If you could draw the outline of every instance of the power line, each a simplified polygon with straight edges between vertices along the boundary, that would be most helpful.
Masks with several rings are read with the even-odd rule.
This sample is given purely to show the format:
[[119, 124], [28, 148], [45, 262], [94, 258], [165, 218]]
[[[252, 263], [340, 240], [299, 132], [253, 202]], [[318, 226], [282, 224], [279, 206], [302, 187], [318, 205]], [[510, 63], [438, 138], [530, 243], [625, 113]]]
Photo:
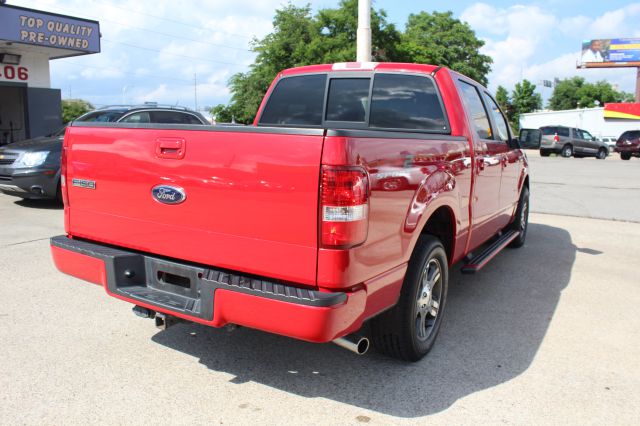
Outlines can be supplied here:
[[[211, 31], [211, 28], [207, 28], [189, 23], [156, 15], [151, 14], [132, 9], [114, 5], [114, 4], [102, 1], [97, 0], [93, 0], [94, 2], [101, 3], [109, 7], [115, 8], [129, 12], [132, 12], [137, 14], [154, 18], [190, 27], [191, 28], [197, 28], [202, 29], [207, 31]], [[250, 36], [221, 31], [216, 31], [221, 33], [231, 35], [237, 37], [241, 37], [249, 39], [254, 37]]]
[[[146, 75], [135, 76], [142, 78], [155, 78], [165, 80], [173, 80], [187, 83], [192, 84], [192, 80], [182, 79], [173, 77], [151, 74], [144, 74]], [[123, 71], [122, 69], [113, 67], [103, 67], [88, 65], [77, 64], [69, 62], [67, 62], [64, 64], [80, 68], [89, 68], [102, 70], [115, 71]]]
[[150, 48], [136, 45], [128, 43], [111, 40], [103, 38], [100, 40], [112, 43], [127, 46], [132, 48], [166, 54], [178, 57], [186, 58], [191, 60], [209, 62], [219, 64], [238, 66], [242, 67], [246, 67], [248, 65], [243, 64], [221, 61], [185, 55], [180, 54], [176, 53], [163, 51], [159, 49]]
[[246, 48], [235, 47], [222, 44], [218, 44], [187, 37], [166, 33], [159, 31], [146, 28], [138, 27], [120, 23], [116, 21], [111, 20], [102, 18], [102, 21], [110, 22], [117, 25], [134, 29], [147, 32], [161, 35], [173, 38], [181, 39], [199, 43], [204, 44], [210, 45], [216, 47], [220, 47], [234, 50], [247, 52], [251, 52], [251, 50]]
[[[92, 19], [97, 21], [101, 21], [108, 22], [124, 27], [156, 34], [162, 35], [168, 37], [186, 40], [203, 44], [212, 45], [210, 46], [225, 48], [233, 50], [247, 52], [251, 52], [251, 50], [246, 48], [242, 48], [223, 44], [213, 43], [192, 38], [163, 32], [147, 28], [139, 27], [121, 23], [119, 22], [104, 18], [100, 18], [93, 16], [85, 15], [84, 17], [87, 19]], [[57, 8], [60, 12], [64, 12], [70, 14], [74, 14], [75, 12], [61, 8]]]

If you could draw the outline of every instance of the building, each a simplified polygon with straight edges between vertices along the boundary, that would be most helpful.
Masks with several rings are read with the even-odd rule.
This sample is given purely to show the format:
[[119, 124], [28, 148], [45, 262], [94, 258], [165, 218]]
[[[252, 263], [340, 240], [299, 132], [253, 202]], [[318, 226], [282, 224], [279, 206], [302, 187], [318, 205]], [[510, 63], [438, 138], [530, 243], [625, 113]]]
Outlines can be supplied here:
[[520, 128], [538, 128], [550, 125], [560, 125], [579, 128], [586, 130], [596, 137], [617, 137], [627, 130], [635, 130], [640, 129], [640, 104], [635, 103], [629, 104], [611, 103], [602, 107], [556, 111], [542, 111], [524, 114], [520, 114]]
[[100, 52], [100, 37], [99, 22], [4, 4], [4, 0], [0, 0], [0, 145], [21, 140], [49, 134], [62, 125], [61, 110], [61, 93], [59, 89], [51, 88], [49, 61], [55, 59]]

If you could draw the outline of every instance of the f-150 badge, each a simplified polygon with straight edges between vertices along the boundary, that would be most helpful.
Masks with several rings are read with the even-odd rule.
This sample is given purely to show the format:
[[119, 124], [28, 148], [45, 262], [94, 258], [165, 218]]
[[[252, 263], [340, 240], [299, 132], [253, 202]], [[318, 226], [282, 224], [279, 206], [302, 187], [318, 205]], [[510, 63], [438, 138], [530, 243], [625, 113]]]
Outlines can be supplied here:
[[152, 188], [152, 197], [158, 202], [165, 204], [177, 204], [181, 203], [186, 200], [186, 195], [183, 189], [178, 187], [166, 185], [158, 185]]

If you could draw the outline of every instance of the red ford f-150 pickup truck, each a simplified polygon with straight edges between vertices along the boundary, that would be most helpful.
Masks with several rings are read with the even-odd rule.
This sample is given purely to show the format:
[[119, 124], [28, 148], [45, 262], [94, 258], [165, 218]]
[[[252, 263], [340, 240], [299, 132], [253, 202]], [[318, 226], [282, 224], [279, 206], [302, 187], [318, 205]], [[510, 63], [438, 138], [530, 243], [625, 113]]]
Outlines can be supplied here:
[[294, 68], [281, 72], [268, 90], [252, 126], [214, 127], [120, 123], [75, 123], [68, 128], [64, 141], [62, 182], [66, 235], [51, 238], [53, 260], [60, 271], [104, 287], [109, 295], [135, 304], [134, 313], [154, 319], [161, 328], [182, 319], [211, 326], [240, 325], [314, 342], [336, 342], [357, 352], [365, 352], [370, 341], [357, 334], [367, 320], [373, 345], [384, 353], [407, 360], [418, 360], [432, 348], [446, 308], [449, 266], [460, 262], [463, 272], [474, 273], [504, 247], [524, 245], [528, 220], [529, 181], [527, 161], [494, 98], [479, 83], [449, 69], [427, 65], [392, 63], [345, 63]]

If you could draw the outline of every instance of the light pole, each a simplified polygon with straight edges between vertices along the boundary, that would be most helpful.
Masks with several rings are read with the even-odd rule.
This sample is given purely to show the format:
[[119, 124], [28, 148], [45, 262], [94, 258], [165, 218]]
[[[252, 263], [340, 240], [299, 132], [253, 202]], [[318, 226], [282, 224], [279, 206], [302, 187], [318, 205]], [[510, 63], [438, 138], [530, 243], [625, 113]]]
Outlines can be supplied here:
[[371, 27], [370, 23], [371, 7], [371, 0], [359, 0], [358, 5], [358, 17], [357, 40], [357, 62], [371, 62]]

